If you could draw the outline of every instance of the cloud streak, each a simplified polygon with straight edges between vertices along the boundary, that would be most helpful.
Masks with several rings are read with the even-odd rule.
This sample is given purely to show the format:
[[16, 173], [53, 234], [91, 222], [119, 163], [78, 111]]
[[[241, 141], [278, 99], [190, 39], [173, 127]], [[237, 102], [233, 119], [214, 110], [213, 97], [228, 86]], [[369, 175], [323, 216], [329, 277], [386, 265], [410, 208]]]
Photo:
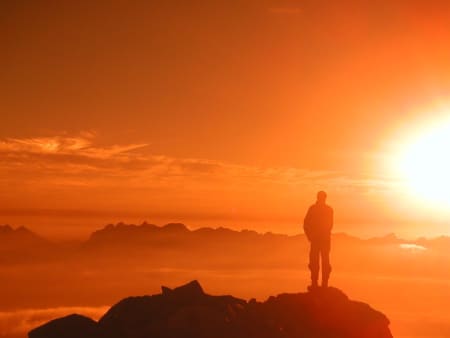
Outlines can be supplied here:
[[92, 140], [93, 136], [84, 134], [84, 136], [74, 137], [65, 137], [61, 136], [19, 139], [15, 138], [7, 138], [6, 140], [0, 141], [0, 152], [8, 154], [21, 153], [37, 154], [70, 155], [75, 155], [93, 158], [105, 159], [122, 154], [126, 154], [134, 150], [148, 146], [148, 144], [138, 144], [114, 145], [107, 147], [97, 147], [93, 145]]
[[9, 179], [13, 180], [15, 176], [21, 179], [44, 178], [51, 179], [55, 181], [80, 182], [103, 178], [98, 183], [114, 180], [126, 179], [128, 183], [138, 182], [138, 184], [155, 185], [166, 180], [176, 182], [181, 180], [209, 184], [213, 182], [219, 184], [233, 181], [244, 186], [255, 184], [298, 185], [320, 185], [348, 187], [366, 187], [372, 189], [385, 187], [386, 183], [383, 179], [368, 177], [350, 177], [344, 173], [326, 170], [312, 170], [290, 167], [267, 167], [247, 166], [208, 159], [180, 158], [153, 155], [141, 152], [149, 144], [118, 144], [102, 147], [95, 145], [93, 135], [69, 137], [60, 136], [22, 139], [11, 138], [0, 141], [0, 171], [12, 173]]

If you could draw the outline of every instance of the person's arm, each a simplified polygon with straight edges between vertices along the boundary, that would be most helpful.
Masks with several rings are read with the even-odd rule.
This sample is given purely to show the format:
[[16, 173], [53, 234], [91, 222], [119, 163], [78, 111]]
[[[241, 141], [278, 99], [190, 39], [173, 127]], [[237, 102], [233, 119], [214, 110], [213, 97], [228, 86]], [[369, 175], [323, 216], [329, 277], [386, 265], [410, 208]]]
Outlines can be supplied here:
[[311, 206], [308, 210], [306, 215], [304, 219], [303, 227], [306, 237], [307, 235], [308, 240], [310, 240], [311, 224]]
[[330, 206], [329, 216], [329, 220], [328, 225], [329, 231], [331, 234], [332, 227], [333, 229], [334, 221], [334, 212], [332, 208]]

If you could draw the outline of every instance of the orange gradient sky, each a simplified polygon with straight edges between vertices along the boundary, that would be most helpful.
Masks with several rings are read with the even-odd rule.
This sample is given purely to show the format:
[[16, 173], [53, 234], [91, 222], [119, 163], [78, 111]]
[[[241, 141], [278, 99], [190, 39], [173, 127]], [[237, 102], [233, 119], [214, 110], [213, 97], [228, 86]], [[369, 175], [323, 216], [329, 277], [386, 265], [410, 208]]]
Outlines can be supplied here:
[[85, 234], [106, 222], [147, 220], [151, 222], [182, 221], [193, 226], [207, 225], [295, 233], [318, 188], [327, 190], [336, 215], [336, 229], [366, 236], [393, 232], [409, 236], [449, 234], [450, 230], [449, 213], [420, 206], [420, 197], [404, 192], [401, 178], [388, 165], [403, 136], [436, 118], [436, 106], [443, 116], [450, 89], [450, 3], [443, 1], [269, 1], [112, 1], [5, 1], [0, 4], [1, 79], [0, 84], [0, 223], [23, 224], [48, 235], [64, 236]]

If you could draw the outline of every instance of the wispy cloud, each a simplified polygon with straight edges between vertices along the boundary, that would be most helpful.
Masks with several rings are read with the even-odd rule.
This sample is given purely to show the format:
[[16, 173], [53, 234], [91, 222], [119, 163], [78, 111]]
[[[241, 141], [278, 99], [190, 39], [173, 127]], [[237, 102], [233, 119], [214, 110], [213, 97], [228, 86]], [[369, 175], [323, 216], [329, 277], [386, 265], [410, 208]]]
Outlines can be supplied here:
[[106, 147], [98, 147], [93, 145], [93, 135], [84, 133], [81, 136], [75, 137], [54, 136], [54, 137], [27, 138], [22, 139], [10, 138], [0, 141], [0, 152], [13, 154], [14, 153], [46, 154], [61, 155], [75, 155], [93, 158], [109, 158], [116, 155], [127, 153], [134, 150], [148, 146], [148, 144], [137, 144], [113, 145]]
[[373, 189], [379, 187], [383, 188], [384, 180], [378, 178], [346, 175], [345, 173], [327, 170], [312, 170], [290, 167], [267, 167], [247, 166], [215, 160], [190, 158], [177, 158], [158, 155], [153, 155], [141, 151], [149, 145], [145, 143], [133, 144], [116, 144], [102, 147], [95, 144], [95, 134], [84, 134], [76, 137], [59, 136], [21, 139], [15, 138], [0, 140], [0, 171], [8, 171], [13, 175], [9, 177], [20, 176], [21, 180], [34, 177], [39, 179], [46, 177], [60, 183], [66, 181], [67, 183], [82, 182], [100, 178], [99, 185], [111, 180], [118, 184], [124, 184], [123, 178], [127, 179], [126, 185], [134, 181], [141, 185], [156, 185], [168, 180], [175, 182], [182, 180], [186, 186], [193, 182], [205, 185], [214, 182], [221, 184], [233, 182], [244, 185], [261, 184], [296, 185], [322, 185]]

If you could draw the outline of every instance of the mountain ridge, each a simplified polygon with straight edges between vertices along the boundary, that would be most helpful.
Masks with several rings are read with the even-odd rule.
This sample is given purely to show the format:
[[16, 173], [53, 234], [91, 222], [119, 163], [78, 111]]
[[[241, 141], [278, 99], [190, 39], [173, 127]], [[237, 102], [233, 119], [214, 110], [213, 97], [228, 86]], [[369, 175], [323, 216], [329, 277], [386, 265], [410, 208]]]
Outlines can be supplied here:
[[[149, 232], [153, 232], [194, 233], [203, 233], [214, 232], [229, 233], [250, 234], [264, 236], [293, 237], [304, 236], [302, 231], [296, 234], [277, 233], [272, 231], [260, 232], [250, 229], [243, 229], [237, 230], [223, 226], [213, 227], [208, 226], [195, 228], [192, 229], [183, 223], [177, 222], [170, 222], [162, 225], [158, 225], [144, 221], [142, 224], [128, 224], [123, 222], [111, 223], [91, 232], [86, 240], [70, 240], [71, 243], [75, 242], [82, 243], [86, 242], [102, 234], [110, 232], [119, 233], [121, 229], [123, 233], [136, 231]], [[361, 237], [345, 232], [333, 232], [331, 236], [345, 238], [352, 240], [357, 240], [373, 244], [380, 243], [413, 243], [417, 244], [424, 243], [450, 241], [450, 236], [442, 235], [430, 237], [420, 236], [410, 239], [405, 239], [392, 232], [384, 235], [376, 236], [365, 238]], [[15, 228], [8, 224], [0, 225], [0, 241], [2, 236], [14, 233], [26, 233], [35, 237], [44, 242], [51, 243], [58, 243], [58, 241], [50, 240], [25, 226], [20, 226]], [[63, 243], [66, 241], [60, 241]]]
[[[17, 262], [51, 261], [91, 256], [92, 258], [99, 253], [106, 259], [108, 254], [115, 255], [125, 251], [129, 255], [137, 257], [143, 253], [157, 250], [161, 257], [161, 262], [172, 257], [175, 252], [183, 253], [180, 257], [182, 261], [191, 257], [192, 262], [198, 260], [202, 254], [213, 254], [218, 261], [225, 261], [227, 257], [221, 257], [223, 252], [236, 253], [240, 252], [246, 255], [249, 264], [268, 251], [273, 255], [277, 255], [278, 264], [282, 266], [287, 262], [292, 265], [295, 256], [299, 249], [306, 248], [307, 240], [304, 234], [289, 235], [270, 232], [260, 233], [253, 230], [235, 230], [223, 227], [203, 227], [192, 230], [182, 223], [171, 223], [161, 226], [145, 222], [139, 225], [120, 223], [114, 224], [109, 224], [93, 232], [87, 240], [69, 244], [53, 242], [45, 239], [24, 227], [20, 227], [15, 229], [8, 225], [0, 226], [0, 250], [3, 254], [2, 263], [11, 264]], [[433, 239], [419, 238], [414, 241], [406, 241], [391, 233], [384, 236], [364, 239], [344, 233], [332, 233], [332, 242], [339, 248], [351, 247], [357, 250], [377, 249], [395, 250], [399, 252], [414, 251], [426, 252], [428, 248], [445, 252], [450, 246], [450, 237], [441, 236]]]

